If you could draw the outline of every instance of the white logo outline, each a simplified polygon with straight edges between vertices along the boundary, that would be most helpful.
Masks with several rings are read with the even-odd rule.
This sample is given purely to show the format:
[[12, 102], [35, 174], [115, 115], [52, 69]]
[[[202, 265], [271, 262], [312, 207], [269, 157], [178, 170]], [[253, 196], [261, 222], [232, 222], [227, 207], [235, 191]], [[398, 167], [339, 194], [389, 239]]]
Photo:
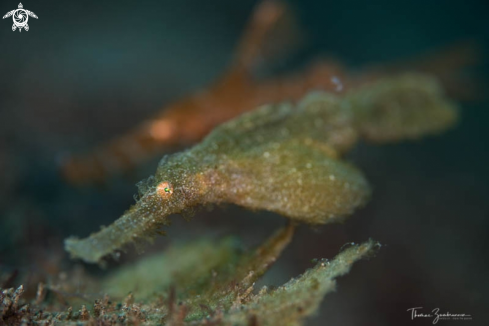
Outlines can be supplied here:
[[19, 3], [18, 8], [8, 12], [4, 15], [2, 19], [8, 18], [8, 17], [12, 16], [13, 20], [12, 31], [16, 31], [14, 30], [18, 29], [20, 33], [23, 27], [27, 32], [29, 29], [29, 25], [27, 24], [29, 16], [38, 19], [38, 16], [36, 15], [31, 11], [23, 9], [23, 7], [22, 3]]

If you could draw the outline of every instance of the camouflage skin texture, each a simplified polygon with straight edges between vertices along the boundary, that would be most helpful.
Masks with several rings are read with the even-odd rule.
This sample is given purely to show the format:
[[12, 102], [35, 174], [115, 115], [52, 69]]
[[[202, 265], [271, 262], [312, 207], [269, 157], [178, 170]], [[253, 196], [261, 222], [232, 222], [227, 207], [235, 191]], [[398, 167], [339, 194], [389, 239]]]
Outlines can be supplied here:
[[339, 158], [361, 139], [380, 143], [415, 138], [444, 131], [456, 121], [457, 115], [454, 105], [446, 99], [437, 81], [430, 77], [418, 74], [405, 74], [375, 81], [341, 95], [314, 91], [297, 103], [265, 105], [219, 126], [199, 144], [183, 152], [163, 157], [155, 175], [139, 184], [139, 200], [114, 223], [85, 239], [70, 238], [64, 243], [73, 258], [80, 258], [87, 262], [100, 262], [102, 258], [129, 244], [151, 239], [169, 221], [168, 216], [175, 213], [184, 213], [201, 204], [231, 203], [253, 210], [266, 210], [278, 213], [294, 221], [311, 224], [324, 224], [335, 221], [350, 214], [368, 199], [370, 191], [368, 183], [360, 171]]

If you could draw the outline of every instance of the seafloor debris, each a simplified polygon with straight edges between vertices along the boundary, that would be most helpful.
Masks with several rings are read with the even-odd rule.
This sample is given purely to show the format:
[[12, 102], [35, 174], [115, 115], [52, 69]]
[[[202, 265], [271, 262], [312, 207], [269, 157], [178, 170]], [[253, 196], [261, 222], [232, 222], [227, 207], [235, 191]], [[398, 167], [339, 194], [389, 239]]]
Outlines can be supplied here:
[[85, 239], [70, 238], [64, 243], [73, 258], [80, 258], [87, 262], [101, 262], [102, 258], [130, 244], [152, 239], [169, 220], [169, 215], [176, 213], [187, 213], [197, 205], [231, 203], [255, 210], [266, 210], [278, 213], [292, 220], [312, 224], [325, 224], [346, 216], [366, 201], [370, 191], [365, 178], [356, 168], [340, 160], [339, 156], [350, 148], [361, 138], [378, 142], [395, 141], [407, 138], [411, 139], [442, 131], [456, 122], [456, 111], [453, 104], [447, 100], [435, 79], [419, 74], [407, 74], [380, 80], [348, 92], [341, 96], [327, 93], [312, 93], [296, 104], [286, 103], [265, 106], [245, 114], [218, 127], [200, 143], [187, 151], [164, 157], [161, 161], [155, 175], [139, 184], [139, 201], [111, 225]]
[[302, 275], [275, 289], [262, 288], [259, 292], [254, 291], [255, 282], [273, 263], [291, 239], [294, 227], [290, 225], [275, 234], [257, 249], [250, 252], [242, 251], [234, 239], [212, 240], [199, 240], [172, 248], [165, 253], [143, 259], [134, 266], [122, 267], [86, 290], [98, 293], [94, 299], [85, 300], [84, 296], [72, 297], [59, 301], [57, 297], [49, 296], [40, 302], [22, 299], [23, 288], [0, 290], [0, 324], [15, 325], [153, 325], [159, 324], [172, 325], [301, 325], [306, 318], [315, 312], [324, 295], [335, 289], [335, 278], [348, 272], [354, 262], [374, 254], [379, 245], [372, 241], [349, 247], [332, 260], [322, 260]]

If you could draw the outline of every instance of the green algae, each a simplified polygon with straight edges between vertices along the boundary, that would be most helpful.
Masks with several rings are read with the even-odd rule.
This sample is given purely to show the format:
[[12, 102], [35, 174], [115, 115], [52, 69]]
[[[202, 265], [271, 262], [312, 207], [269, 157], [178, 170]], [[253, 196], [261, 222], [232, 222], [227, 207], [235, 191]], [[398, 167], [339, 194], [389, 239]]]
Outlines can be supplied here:
[[[218, 240], [207, 238], [176, 245], [168, 251], [145, 258], [135, 264], [121, 267], [105, 277], [94, 280], [94, 284], [85, 286], [85, 290], [97, 293], [91, 300], [80, 303], [80, 298], [73, 296], [46, 296], [28, 302], [23, 299], [24, 288], [0, 290], [0, 319], [10, 325], [109, 325], [292, 325], [302, 325], [317, 309], [324, 296], [335, 289], [335, 278], [347, 273], [356, 261], [373, 256], [380, 245], [372, 240], [360, 245], [351, 245], [331, 261], [324, 259], [317, 262], [315, 266], [276, 289], [263, 288], [255, 289], [255, 283], [272, 265], [293, 237], [294, 225], [290, 224], [278, 231], [257, 248], [244, 251], [234, 238], [229, 238]], [[55, 290], [46, 285], [49, 292]]]
[[140, 302], [150, 302], [160, 297], [163, 293], [167, 293], [172, 286], [190, 293], [201, 287], [205, 284], [209, 284], [213, 278], [213, 272], [228, 266], [234, 266], [243, 253], [243, 250], [236, 239], [231, 237], [220, 240], [202, 239], [183, 244], [175, 245], [165, 250], [164, 254], [155, 254], [133, 264], [116, 271], [102, 281], [100, 285], [100, 291], [107, 294], [112, 298], [124, 299], [131, 292]]
[[335, 278], [348, 273], [353, 263], [361, 259], [372, 257], [380, 246], [380, 244], [370, 240], [362, 244], [353, 246], [343, 251], [330, 261], [322, 260], [299, 277], [291, 280], [275, 290], [269, 291], [265, 288], [238, 309], [234, 309], [228, 312], [222, 320], [221, 325], [249, 325], [252, 319], [256, 325], [302, 325], [306, 318], [316, 312], [325, 295], [335, 290], [336, 285]]
[[228, 203], [234, 204], [253, 210], [266, 210], [278, 213], [294, 221], [310, 224], [325, 224], [344, 218], [366, 202], [370, 193], [369, 185], [361, 172], [339, 158], [360, 139], [382, 142], [416, 138], [443, 131], [455, 122], [457, 116], [454, 104], [445, 98], [437, 81], [427, 75], [405, 74], [375, 81], [342, 95], [319, 92], [312, 93], [297, 103], [286, 103], [267, 105], [245, 114], [218, 127], [199, 144], [186, 151], [163, 157], [154, 176], [139, 184], [139, 201], [111, 225], [85, 239], [69, 238], [64, 245], [73, 258], [79, 258], [92, 263], [101, 262], [102, 258], [130, 244], [150, 241], [169, 221], [168, 217], [175, 213], [186, 213], [197, 205]]

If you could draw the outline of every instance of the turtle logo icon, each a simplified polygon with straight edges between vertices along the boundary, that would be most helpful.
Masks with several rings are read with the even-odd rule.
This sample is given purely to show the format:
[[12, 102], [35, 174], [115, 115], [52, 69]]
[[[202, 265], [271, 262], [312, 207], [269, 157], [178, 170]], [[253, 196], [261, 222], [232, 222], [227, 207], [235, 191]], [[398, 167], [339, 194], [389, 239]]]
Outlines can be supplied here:
[[28, 10], [23, 9], [23, 7], [22, 3], [19, 3], [18, 8], [11, 11], [7, 13], [3, 16], [3, 19], [7, 18], [11, 16], [13, 17], [13, 20], [12, 31], [16, 31], [14, 30], [18, 29], [20, 33], [23, 27], [27, 32], [29, 29], [29, 25], [27, 24], [29, 15], [30, 16], [37, 19], [39, 17], [32, 12]]

